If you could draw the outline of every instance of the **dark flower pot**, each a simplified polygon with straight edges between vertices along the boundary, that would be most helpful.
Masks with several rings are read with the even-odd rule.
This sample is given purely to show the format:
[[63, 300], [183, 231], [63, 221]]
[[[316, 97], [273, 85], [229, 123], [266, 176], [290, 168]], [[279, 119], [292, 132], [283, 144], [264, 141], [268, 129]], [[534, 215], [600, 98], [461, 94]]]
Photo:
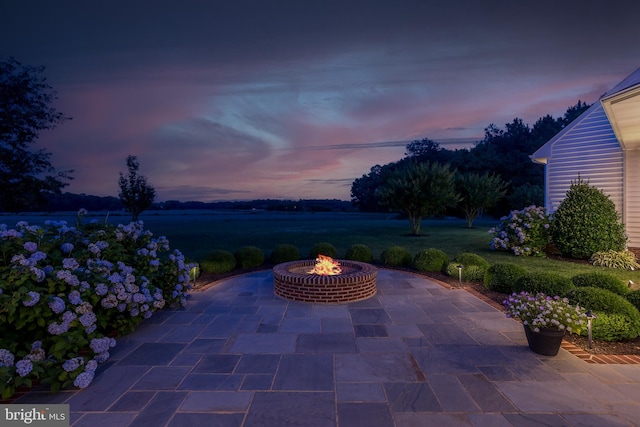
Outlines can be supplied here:
[[524, 328], [528, 343], [531, 350], [536, 353], [547, 356], [554, 356], [558, 354], [563, 338], [565, 334], [565, 330], [560, 330], [552, 328], [545, 328], [540, 330], [540, 332], [535, 332], [528, 326], [524, 324]]

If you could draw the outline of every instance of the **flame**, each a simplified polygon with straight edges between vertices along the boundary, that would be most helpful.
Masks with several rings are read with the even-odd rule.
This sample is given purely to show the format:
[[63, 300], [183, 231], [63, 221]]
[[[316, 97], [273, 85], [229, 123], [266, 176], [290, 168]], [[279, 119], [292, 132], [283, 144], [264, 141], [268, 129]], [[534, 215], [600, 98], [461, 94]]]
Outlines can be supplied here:
[[338, 262], [331, 257], [319, 254], [315, 262], [314, 268], [308, 272], [310, 274], [325, 275], [339, 275], [342, 271]]

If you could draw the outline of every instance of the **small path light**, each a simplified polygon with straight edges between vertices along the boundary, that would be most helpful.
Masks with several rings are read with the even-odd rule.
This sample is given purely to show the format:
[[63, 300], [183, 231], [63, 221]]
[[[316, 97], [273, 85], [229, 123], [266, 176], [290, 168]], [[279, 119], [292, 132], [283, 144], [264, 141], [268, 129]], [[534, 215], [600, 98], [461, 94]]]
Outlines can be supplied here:
[[460, 264], [458, 265], [457, 265], [459, 280], [459, 284], [461, 287], [462, 272], [462, 268], [464, 267]]
[[190, 278], [192, 282], [192, 286], [195, 286], [198, 275], [199, 269], [200, 268], [196, 265], [190, 269]]
[[589, 310], [584, 314], [586, 314], [588, 321], [588, 346], [590, 350], [592, 347], [592, 320], [596, 318], [597, 316], [590, 310]]

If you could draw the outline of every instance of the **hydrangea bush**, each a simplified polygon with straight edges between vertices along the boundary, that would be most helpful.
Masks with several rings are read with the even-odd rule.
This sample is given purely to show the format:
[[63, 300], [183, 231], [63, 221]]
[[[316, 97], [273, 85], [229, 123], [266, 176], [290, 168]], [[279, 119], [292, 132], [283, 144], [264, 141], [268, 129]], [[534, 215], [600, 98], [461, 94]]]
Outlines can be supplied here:
[[10, 397], [18, 386], [31, 387], [33, 379], [50, 384], [52, 392], [68, 386], [86, 387], [92, 382], [97, 365], [109, 359], [109, 349], [117, 344], [113, 336], [129, 333], [139, 323], [167, 305], [185, 304], [190, 283], [190, 266], [178, 250], [170, 251], [168, 240], [164, 237], [154, 238], [150, 231], [145, 231], [141, 221], [116, 226], [96, 223], [82, 224], [82, 218], [87, 211], [80, 210], [76, 226], [70, 226], [64, 221], [47, 221], [43, 227], [20, 222], [12, 229], [0, 223], [0, 331], [0, 395], [4, 398]]
[[538, 332], [542, 329], [549, 328], [571, 332], [578, 333], [586, 326], [587, 318], [584, 309], [578, 305], [571, 305], [568, 299], [557, 296], [551, 297], [543, 293], [531, 294], [527, 292], [521, 292], [510, 295], [503, 303], [507, 317], [516, 318], [522, 321], [523, 325], [529, 326], [533, 332]]
[[517, 210], [512, 211], [509, 216], [502, 217], [498, 226], [490, 229], [489, 232], [493, 237], [490, 246], [492, 250], [499, 250], [510, 251], [519, 256], [543, 255], [546, 248], [550, 241], [550, 228], [551, 220], [544, 207], [540, 207], [533, 205], [519, 211]]

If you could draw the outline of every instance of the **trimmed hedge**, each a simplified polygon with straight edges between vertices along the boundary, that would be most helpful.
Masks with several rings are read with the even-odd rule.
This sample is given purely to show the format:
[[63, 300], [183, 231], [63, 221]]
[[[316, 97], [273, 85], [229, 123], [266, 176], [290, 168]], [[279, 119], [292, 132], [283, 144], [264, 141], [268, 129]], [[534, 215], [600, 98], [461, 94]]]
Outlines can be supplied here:
[[325, 242], [321, 242], [315, 244], [310, 251], [309, 258], [316, 259], [320, 253], [321, 254], [333, 258], [337, 258], [337, 249], [333, 244]]
[[565, 297], [575, 286], [569, 278], [553, 272], [527, 272], [516, 280], [512, 288], [512, 292], [519, 292], [526, 291], [530, 293], [536, 293], [541, 292], [551, 296], [557, 296]]
[[624, 284], [621, 280], [614, 276], [606, 273], [598, 272], [590, 272], [576, 275], [571, 278], [572, 281], [576, 287], [585, 287], [590, 286], [608, 290], [622, 296], [627, 295], [630, 291], [626, 284]]
[[255, 246], [243, 246], [236, 251], [234, 255], [236, 259], [237, 266], [241, 268], [253, 268], [261, 266], [265, 262], [265, 257], [263, 251], [259, 248]]
[[481, 256], [474, 253], [461, 253], [456, 255], [453, 261], [463, 265], [463, 267], [467, 267], [472, 265], [477, 266], [481, 268], [486, 271], [491, 265], [483, 258]]
[[447, 275], [458, 278], [461, 272], [461, 278], [464, 281], [482, 281], [485, 273], [486, 273], [486, 269], [476, 265], [470, 265], [462, 267], [461, 271], [457, 268], [461, 265], [457, 262], [452, 262], [447, 265], [446, 271]]
[[399, 246], [393, 246], [384, 250], [381, 254], [381, 260], [382, 264], [395, 267], [407, 267], [411, 266], [412, 260], [412, 256], [409, 250], [403, 247]]
[[413, 259], [413, 265], [416, 270], [426, 272], [443, 272], [449, 263], [449, 258], [445, 252], [441, 250], [433, 248], [429, 248], [420, 251]]
[[270, 255], [270, 259], [273, 263], [277, 264], [286, 262], [295, 261], [300, 259], [300, 252], [297, 246], [292, 244], [284, 243], [276, 245]]
[[[568, 295], [569, 301], [580, 305], [586, 309], [595, 312], [598, 317], [593, 322], [593, 331], [598, 330], [598, 336], [609, 336], [616, 340], [623, 339], [633, 339], [640, 335], [640, 313], [636, 307], [625, 298], [608, 290], [594, 287], [581, 287], [573, 289]], [[624, 316], [624, 319], [620, 319], [614, 315]]]
[[[618, 341], [635, 338], [638, 334], [633, 325], [625, 315], [613, 313], [597, 312], [597, 317], [592, 322], [592, 338], [605, 341]], [[581, 335], [587, 335], [588, 330], [583, 330]]]
[[368, 263], [372, 262], [373, 257], [371, 249], [367, 245], [361, 244], [354, 244], [346, 251], [345, 259], [350, 260], [363, 262]]
[[640, 290], [635, 290], [630, 292], [625, 296], [627, 300], [631, 303], [639, 310], [640, 310]]
[[528, 272], [525, 268], [519, 265], [512, 263], [504, 262], [502, 263], [497, 263], [491, 266], [484, 275], [484, 287], [490, 290], [507, 294], [511, 294], [514, 285], [520, 277], [524, 276]]
[[232, 253], [224, 250], [217, 250], [208, 254], [201, 260], [200, 265], [203, 272], [217, 274], [229, 272], [235, 269], [236, 265], [236, 259]]
[[462, 265], [462, 280], [469, 281], [482, 281], [486, 272], [490, 265], [485, 259], [478, 255], [473, 253], [460, 253], [454, 257], [453, 262], [449, 263], [446, 268], [446, 273], [450, 276], [455, 277], [459, 276], [458, 266]]

